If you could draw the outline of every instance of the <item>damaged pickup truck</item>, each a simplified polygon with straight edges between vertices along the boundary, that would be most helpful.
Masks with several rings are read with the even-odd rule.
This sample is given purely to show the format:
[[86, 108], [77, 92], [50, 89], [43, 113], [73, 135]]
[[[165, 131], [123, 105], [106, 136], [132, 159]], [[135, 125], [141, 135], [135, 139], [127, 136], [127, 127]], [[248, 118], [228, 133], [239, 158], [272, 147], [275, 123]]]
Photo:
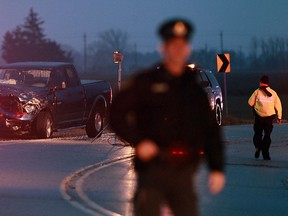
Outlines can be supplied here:
[[112, 101], [112, 92], [110, 84], [105, 81], [98, 80], [88, 81], [81, 81], [73, 65], [69, 63], [53, 62], [18, 62], [4, 65], [0, 67], [0, 132], [8, 131], [18, 134], [30, 133], [39, 138], [48, 138], [52, 135], [53, 131], [57, 131], [75, 128], [85, 128], [88, 137], [93, 137], [100, 136]]

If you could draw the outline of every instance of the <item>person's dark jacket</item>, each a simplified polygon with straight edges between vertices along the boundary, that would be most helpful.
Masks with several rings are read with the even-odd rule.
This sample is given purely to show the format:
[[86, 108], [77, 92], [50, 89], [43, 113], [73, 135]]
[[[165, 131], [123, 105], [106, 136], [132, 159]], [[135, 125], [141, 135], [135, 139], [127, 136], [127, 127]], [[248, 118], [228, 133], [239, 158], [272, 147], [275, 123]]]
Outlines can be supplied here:
[[[113, 100], [110, 116], [110, 123], [113, 130], [122, 138], [133, 145], [137, 145], [141, 141], [145, 139], [151, 139], [160, 147], [160, 155], [150, 163], [160, 161], [171, 153], [179, 152], [185, 154], [188, 158], [185, 163], [194, 163], [199, 161], [202, 152], [204, 151], [210, 170], [216, 170], [223, 171], [224, 156], [223, 153], [223, 144], [221, 138], [220, 129], [216, 122], [215, 116], [210, 108], [206, 94], [196, 80], [195, 74], [187, 67], [185, 73], [179, 77], [174, 77], [167, 72], [164, 66], [154, 67], [147, 70], [143, 71], [127, 81], [118, 95]], [[143, 163], [136, 158], [136, 170], [142, 170], [148, 163]]]

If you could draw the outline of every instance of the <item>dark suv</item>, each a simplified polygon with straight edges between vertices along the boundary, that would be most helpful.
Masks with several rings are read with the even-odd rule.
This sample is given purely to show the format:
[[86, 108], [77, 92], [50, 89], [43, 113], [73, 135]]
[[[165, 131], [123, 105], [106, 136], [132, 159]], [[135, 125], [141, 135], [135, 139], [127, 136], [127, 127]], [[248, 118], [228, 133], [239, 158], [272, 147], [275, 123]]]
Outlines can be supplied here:
[[220, 87], [218, 82], [214, 76], [212, 72], [212, 71], [204, 69], [191, 66], [193, 71], [197, 73], [198, 74], [197, 78], [200, 84], [203, 88], [207, 94], [209, 102], [211, 108], [215, 113], [216, 120], [219, 127], [222, 123], [222, 119], [223, 103], [221, 87]]

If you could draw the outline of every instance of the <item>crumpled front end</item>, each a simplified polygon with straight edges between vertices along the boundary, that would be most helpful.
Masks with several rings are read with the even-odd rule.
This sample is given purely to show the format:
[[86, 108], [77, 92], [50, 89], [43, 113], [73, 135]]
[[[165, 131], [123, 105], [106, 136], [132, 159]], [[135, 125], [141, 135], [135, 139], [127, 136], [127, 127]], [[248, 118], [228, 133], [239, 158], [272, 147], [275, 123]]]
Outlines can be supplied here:
[[33, 98], [29, 100], [27, 100], [21, 96], [17, 97], [18, 96], [10, 95], [6, 96], [0, 95], [0, 131], [6, 131], [6, 130], [22, 134], [26, 133], [31, 131], [33, 121], [41, 109], [41, 102], [37, 98]]

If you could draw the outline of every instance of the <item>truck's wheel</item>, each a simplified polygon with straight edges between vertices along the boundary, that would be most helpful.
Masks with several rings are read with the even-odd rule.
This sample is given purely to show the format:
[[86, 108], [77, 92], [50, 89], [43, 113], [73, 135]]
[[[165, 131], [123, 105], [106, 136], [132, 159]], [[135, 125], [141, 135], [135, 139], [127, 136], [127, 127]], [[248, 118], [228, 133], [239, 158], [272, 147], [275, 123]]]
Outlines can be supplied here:
[[36, 122], [35, 135], [39, 138], [47, 138], [51, 137], [51, 136], [53, 132], [53, 121], [51, 116], [50, 113], [46, 112], [40, 112], [37, 118]]
[[215, 109], [215, 113], [216, 121], [219, 126], [222, 124], [222, 111], [220, 106], [219, 103], [216, 103]]
[[103, 125], [103, 117], [101, 112], [96, 108], [91, 115], [90, 118], [87, 123], [86, 128], [86, 132], [88, 136], [88, 137], [93, 138], [97, 136], [100, 137], [102, 135]]

